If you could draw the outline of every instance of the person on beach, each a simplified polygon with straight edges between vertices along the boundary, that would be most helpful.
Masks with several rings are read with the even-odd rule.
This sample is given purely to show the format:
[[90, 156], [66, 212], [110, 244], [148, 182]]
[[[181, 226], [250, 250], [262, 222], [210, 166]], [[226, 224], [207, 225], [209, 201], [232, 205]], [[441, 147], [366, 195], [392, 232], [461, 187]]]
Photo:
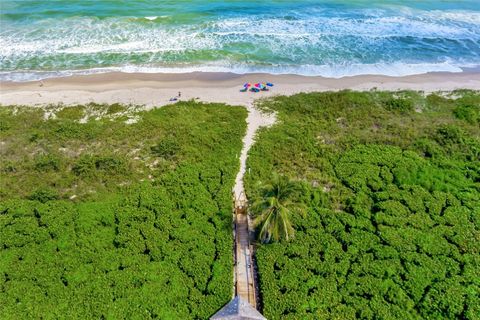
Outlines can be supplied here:
[[178, 101], [181, 97], [181, 91], [178, 91], [178, 95], [176, 97], [172, 97], [169, 101], [171, 102]]

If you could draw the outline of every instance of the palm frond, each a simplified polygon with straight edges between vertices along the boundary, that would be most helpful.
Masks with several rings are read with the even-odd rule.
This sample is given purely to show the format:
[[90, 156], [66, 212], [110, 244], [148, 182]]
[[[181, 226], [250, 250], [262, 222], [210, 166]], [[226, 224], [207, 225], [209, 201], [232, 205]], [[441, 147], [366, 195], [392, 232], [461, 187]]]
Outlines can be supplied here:
[[260, 191], [262, 196], [253, 203], [251, 210], [255, 215], [254, 225], [257, 226], [261, 225], [259, 232], [259, 239], [263, 242], [270, 242], [272, 239], [278, 241], [282, 238], [288, 240], [294, 237], [294, 230], [290, 221], [290, 216], [292, 212], [299, 212], [303, 215], [306, 210], [304, 205], [294, 202], [292, 199], [300, 189], [298, 185], [287, 178], [274, 173], [270, 182], [262, 185]]

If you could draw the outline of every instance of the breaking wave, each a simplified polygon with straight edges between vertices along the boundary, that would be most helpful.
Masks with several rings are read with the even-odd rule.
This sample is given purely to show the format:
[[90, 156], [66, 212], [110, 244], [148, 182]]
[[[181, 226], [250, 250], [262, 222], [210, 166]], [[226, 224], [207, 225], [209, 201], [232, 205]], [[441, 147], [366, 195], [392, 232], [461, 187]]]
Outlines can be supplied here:
[[81, 72], [102, 72], [106, 70], [127, 71], [133, 69], [148, 72], [230, 71], [238, 73], [253, 72], [291, 73], [336, 77], [363, 74], [382, 74], [395, 76], [438, 71], [460, 72], [463, 67], [480, 65], [480, 12], [464, 10], [423, 10], [401, 6], [380, 6], [373, 8], [357, 8], [346, 13], [340, 13], [317, 6], [309, 6], [307, 0], [305, 5], [295, 9], [278, 12], [261, 12], [253, 14], [249, 11], [211, 15], [207, 20], [184, 13], [175, 15], [109, 16], [67, 16], [60, 18], [45, 18], [29, 21], [10, 19], [10, 15], [2, 16], [2, 27], [0, 31], [0, 80], [11, 80], [37, 78], [43, 76], [75, 74]]

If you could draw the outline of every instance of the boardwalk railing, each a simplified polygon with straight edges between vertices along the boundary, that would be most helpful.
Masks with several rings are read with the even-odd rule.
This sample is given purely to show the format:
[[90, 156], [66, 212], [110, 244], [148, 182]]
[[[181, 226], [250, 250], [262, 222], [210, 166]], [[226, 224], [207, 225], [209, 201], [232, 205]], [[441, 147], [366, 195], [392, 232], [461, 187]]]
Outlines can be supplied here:
[[236, 258], [235, 273], [236, 284], [235, 288], [236, 294], [251, 304], [256, 309], [256, 296], [254, 270], [254, 265], [252, 257], [253, 247], [250, 243], [250, 236], [247, 201], [244, 199], [235, 199], [235, 229], [236, 233], [235, 242], [235, 254]]

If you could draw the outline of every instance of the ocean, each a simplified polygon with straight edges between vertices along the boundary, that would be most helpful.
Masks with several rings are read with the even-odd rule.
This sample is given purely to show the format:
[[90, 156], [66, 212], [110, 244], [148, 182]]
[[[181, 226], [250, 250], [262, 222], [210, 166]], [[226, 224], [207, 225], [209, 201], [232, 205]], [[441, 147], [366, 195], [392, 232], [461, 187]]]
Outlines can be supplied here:
[[103, 0], [41, 0], [0, 0], [0, 80], [24, 81], [51, 77], [112, 71], [135, 72], [182, 72], [201, 71], [247, 73], [252, 72], [266, 72], [280, 74], [318, 75], [335, 78], [363, 74], [378, 74], [398, 76], [438, 71], [460, 72], [465, 68], [477, 68], [480, 64], [480, 5], [478, 0], [450, 1], [342, 1], [338, 0], [320, 1], [301, 0], [291, 1], [252, 1], [178, 0], [174, 1], [132, 0], [123, 1]]

